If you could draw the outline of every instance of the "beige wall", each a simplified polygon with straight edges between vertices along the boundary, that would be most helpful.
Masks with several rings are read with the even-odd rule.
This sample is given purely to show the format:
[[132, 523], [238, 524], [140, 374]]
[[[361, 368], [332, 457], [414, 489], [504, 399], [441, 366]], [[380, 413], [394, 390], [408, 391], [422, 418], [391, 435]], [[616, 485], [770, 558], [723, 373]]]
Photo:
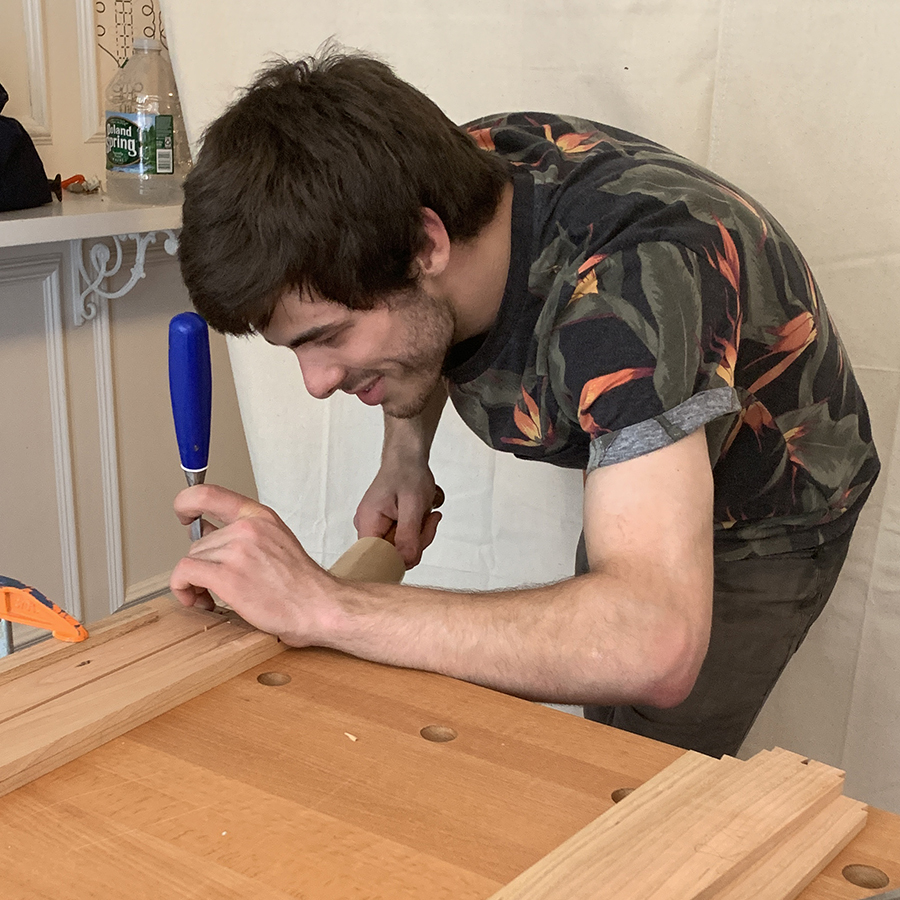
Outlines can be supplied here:
[[[96, 239], [0, 249], [0, 420], [3, 424], [0, 475], [0, 573], [31, 584], [87, 622], [103, 616], [120, 604], [151, 595], [165, 586], [169, 572], [188, 546], [188, 537], [171, 512], [172, 498], [184, 485], [171, 422], [167, 377], [167, 322], [174, 313], [191, 308], [174, 259], [163, 251], [161, 239], [147, 254], [146, 276], [127, 295], [109, 302], [94, 321], [79, 322], [74, 299], [81, 290], [75, 252], [86, 258]], [[3, 113], [19, 119], [32, 135], [48, 175], [103, 175], [102, 88], [116, 70], [114, 61], [97, 50], [93, 0], [0, 0], [0, 80], [12, 96]], [[210, 479], [256, 496], [224, 339], [212, 336], [214, 405]], [[127, 241], [123, 272], [129, 273], [135, 253], [133, 241]], [[17, 628], [17, 642], [34, 636], [35, 632]], [[124, 282], [125, 274], [105, 285], [112, 292]]]
[[0, 0], [0, 80], [11, 95], [3, 114], [18, 118], [32, 135], [49, 177], [59, 173], [65, 178], [77, 173], [102, 176], [104, 171], [101, 89], [115, 72], [115, 64], [97, 52], [92, 0]]
[[47, 351], [51, 341], [45, 321], [45, 293], [52, 294], [63, 256], [51, 251], [38, 257], [14, 258], [0, 254], [0, 421], [3, 435], [0, 456], [0, 574], [33, 584], [52, 597], [63, 597], [65, 563], [56, 488], [54, 441], [54, 395]]
[[[185, 484], [179, 464], [169, 405], [167, 375], [167, 324], [172, 314], [191, 308], [175, 262], [160, 249], [149, 251], [145, 277], [125, 296], [108, 302], [108, 321], [75, 323], [71, 246], [66, 243], [0, 250], [0, 421], [5, 422], [0, 479], [0, 573], [35, 586], [87, 622], [108, 614], [118, 601], [140, 599], [165, 587], [169, 572], [188, 546], [188, 536], [172, 513], [172, 498]], [[256, 496], [224, 340], [212, 335], [214, 397], [210, 479]], [[112, 437], [112, 468], [118, 472], [110, 490], [101, 449], [104, 427]], [[104, 409], [97, 386], [106, 380], [112, 383], [112, 405]], [[120, 570], [121, 584], [110, 586], [111, 573]], [[108, 336], [109, 356], [102, 351], [104, 333]], [[113, 559], [119, 544], [122, 563]]]
[[[127, 35], [112, 34], [113, 23], [123, 17], [112, 0], [106, 3], [104, 13], [97, 17], [95, 0], [0, 0], [0, 81], [11, 96], [3, 114], [19, 119], [32, 136], [49, 177], [59, 173], [65, 178], [77, 173], [104, 177], [103, 130], [104, 90], [116, 71], [117, 61], [110, 53], [118, 52], [122, 60], [129, 51], [131, 37], [141, 35], [148, 24], [155, 30], [160, 20], [156, 6], [134, 1]], [[105, 50], [99, 47], [98, 31], [102, 33]], [[154, 11], [149, 20], [144, 11]]]

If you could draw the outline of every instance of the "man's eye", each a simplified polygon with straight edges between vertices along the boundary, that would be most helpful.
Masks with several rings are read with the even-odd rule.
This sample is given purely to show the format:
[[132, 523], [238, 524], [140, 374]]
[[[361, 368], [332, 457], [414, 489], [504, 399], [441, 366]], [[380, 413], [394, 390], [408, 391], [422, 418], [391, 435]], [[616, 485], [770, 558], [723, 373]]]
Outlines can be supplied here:
[[317, 339], [317, 344], [325, 346], [333, 346], [341, 341], [343, 334], [343, 329], [335, 329], [335, 330], [328, 332]]

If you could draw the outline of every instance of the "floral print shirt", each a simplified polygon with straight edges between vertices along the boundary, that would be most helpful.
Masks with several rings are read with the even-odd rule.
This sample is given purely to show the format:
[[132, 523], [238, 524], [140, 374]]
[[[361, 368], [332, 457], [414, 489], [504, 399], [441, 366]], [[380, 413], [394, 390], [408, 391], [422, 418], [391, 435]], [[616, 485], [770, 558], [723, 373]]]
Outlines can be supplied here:
[[480, 147], [509, 161], [514, 188], [510, 271], [498, 318], [487, 335], [451, 351], [446, 367], [452, 401], [465, 422], [490, 446], [523, 457], [588, 471], [652, 452], [705, 425], [714, 475], [716, 554], [737, 558], [811, 548], [845, 532], [854, 520], [879, 470], [865, 402], [807, 263], [777, 221], [755, 201], [705, 169], [645, 138], [593, 122], [537, 112], [485, 117], [465, 127]]

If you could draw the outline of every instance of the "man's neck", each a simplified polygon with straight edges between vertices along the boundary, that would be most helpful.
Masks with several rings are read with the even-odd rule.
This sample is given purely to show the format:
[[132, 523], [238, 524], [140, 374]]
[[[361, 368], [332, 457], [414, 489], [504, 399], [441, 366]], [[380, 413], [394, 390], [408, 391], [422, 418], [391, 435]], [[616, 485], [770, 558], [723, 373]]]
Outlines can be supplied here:
[[511, 249], [511, 222], [513, 187], [511, 183], [505, 187], [496, 213], [484, 228], [471, 241], [451, 244], [450, 260], [446, 268], [434, 285], [434, 290], [449, 300], [455, 312], [456, 326], [453, 339], [455, 343], [488, 331], [497, 318], [508, 277]]

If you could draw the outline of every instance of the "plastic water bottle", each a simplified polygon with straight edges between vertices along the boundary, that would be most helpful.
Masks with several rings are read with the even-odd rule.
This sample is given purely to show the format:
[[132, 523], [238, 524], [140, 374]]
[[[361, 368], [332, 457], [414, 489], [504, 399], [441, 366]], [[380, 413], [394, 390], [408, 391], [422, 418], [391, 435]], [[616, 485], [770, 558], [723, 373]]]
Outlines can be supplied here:
[[180, 204], [182, 200], [182, 183], [191, 163], [178, 94], [170, 62], [158, 40], [138, 37], [133, 44], [133, 54], [118, 71], [106, 90], [106, 150], [107, 192], [112, 199], [129, 204]]

